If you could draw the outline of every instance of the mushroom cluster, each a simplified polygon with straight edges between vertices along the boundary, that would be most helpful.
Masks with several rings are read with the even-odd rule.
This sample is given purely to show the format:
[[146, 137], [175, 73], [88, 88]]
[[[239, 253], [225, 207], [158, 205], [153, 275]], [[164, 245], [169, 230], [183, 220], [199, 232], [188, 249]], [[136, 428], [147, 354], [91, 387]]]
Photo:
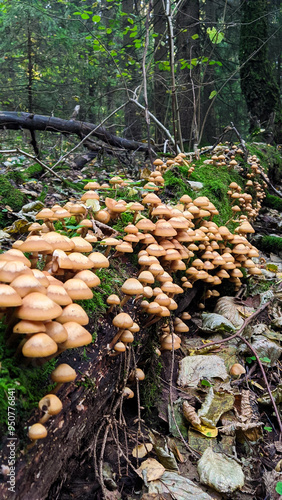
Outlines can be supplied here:
[[[95, 270], [109, 267], [110, 259], [128, 253], [138, 252], [139, 274], [126, 280], [122, 285], [120, 296], [110, 295], [107, 299], [110, 314], [114, 314], [112, 322], [117, 331], [109, 345], [110, 355], [118, 355], [126, 350], [134, 340], [134, 334], [141, 328], [124, 310], [128, 301], [132, 301], [146, 316], [143, 327], [147, 327], [158, 321], [161, 326], [160, 350], [180, 349], [181, 341], [180, 335], [189, 331], [185, 322], [189, 316], [186, 311], [181, 318], [170, 319], [177, 307], [177, 296], [192, 288], [199, 280], [203, 285], [203, 297], [198, 305], [200, 309], [204, 308], [206, 299], [219, 296], [218, 286], [227, 279], [233, 283], [236, 291], [241, 286], [242, 267], [249, 276], [262, 273], [253, 260], [258, 257], [258, 251], [246, 238], [254, 231], [250, 222], [255, 216], [251, 193], [247, 192], [256, 182], [248, 179], [245, 194], [235, 182], [229, 186], [234, 214], [244, 212], [237, 220], [238, 226], [234, 235], [226, 226], [218, 226], [213, 219], [219, 212], [207, 197], [199, 196], [192, 200], [188, 193], [181, 197], [175, 205], [166, 204], [157, 194], [164, 185], [162, 174], [166, 169], [178, 164], [187, 164], [192, 173], [194, 167], [183, 153], [173, 160], [155, 160], [156, 171], [151, 173], [144, 190], [141, 202], [128, 202], [98, 194], [99, 190], [109, 189], [109, 185], [89, 182], [80, 200], [68, 202], [62, 207], [58, 205], [41, 210], [35, 218], [42, 223], [35, 223], [30, 226], [30, 233], [26, 240], [14, 242], [13, 248], [0, 256], [0, 302], [2, 318], [5, 314], [10, 319], [11, 339], [23, 336], [19, 347], [25, 357], [49, 359], [67, 349], [90, 344], [92, 335], [84, 328], [90, 320], [82, 307], [72, 301], [93, 298], [91, 288], [99, 286], [100, 280]], [[125, 212], [132, 214], [132, 221], [124, 227], [124, 236], [120, 239], [109, 237], [102, 239], [94, 234], [95, 220], [107, 225], [115, 222]], [[65, 223], [71, 216], [77, 221], [79, 236], [66, 237]], [[110, 181], [111, 186], [116, 189], [131, 184], [115, 175]], [[73, 372], [64, 380], [54, 373], [52, 380], [59, 384], [73, 379]], [[229, 153], [224, 152], [229, 159], [229, 166], [234, 158]], [[54, 230], [58, 225], [62, 230]]]

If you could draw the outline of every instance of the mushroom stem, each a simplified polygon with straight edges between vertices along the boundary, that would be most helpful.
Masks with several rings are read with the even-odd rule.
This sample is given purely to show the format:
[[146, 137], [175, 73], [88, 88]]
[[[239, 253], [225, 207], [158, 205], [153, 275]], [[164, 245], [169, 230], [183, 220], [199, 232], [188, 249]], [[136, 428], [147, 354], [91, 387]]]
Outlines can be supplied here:
[[[50, 391], [50, 394], [56, 394], [59, 390], [64, 384], [64, 382], [59, 382], [61, 383], [56, 383], [56, 385], [52, 391]], [[40, 423], [42, 423], [41, 420]]]
[[121, 309], [122, 308], [130, 298], [130, 295], [125, 295], [120, 304]]
[[113, 339], [109, 345], [108, 343], [108, 349], [111, 350], [117, 342], [121, 336], [124, 331], [124, 329], [119, 330], [118, 332]]
[[154, 316], [150, 321], [143, 326], [144, 329], [147, 328], [153, 324], [157, 322], [162, 318], [158, 316]]
[[46, 412], [43, 417], [39, 420], [39, 423], [43, 424], [48, 421], [51, 416], [48, 412]]

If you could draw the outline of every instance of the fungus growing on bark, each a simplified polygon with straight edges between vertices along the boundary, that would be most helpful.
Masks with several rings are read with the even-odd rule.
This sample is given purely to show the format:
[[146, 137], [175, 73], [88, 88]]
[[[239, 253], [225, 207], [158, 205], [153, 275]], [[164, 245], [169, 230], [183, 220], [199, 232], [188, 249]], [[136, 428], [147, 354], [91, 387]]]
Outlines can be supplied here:
[[52, 371], [51, 376], [51, 380], [56, 383], [56, 387], [54, 388], [52, 392], [54, 393], [58, 392], [58, 391], [63, 384], [70, 382], [75, 380], [77, 375], [74, 369], [69, 365], [65, 363], [63, 363], [59, 365]]
[[45, 396], [39, 401], [38, 406], [40, 410], [44, 412], [44, 416], [40, 419], [39, 423], [44, 424], [51, 416], [56, 415], [62, 410], [62, 403], [60, 399], [54, 394], [48, 394]]

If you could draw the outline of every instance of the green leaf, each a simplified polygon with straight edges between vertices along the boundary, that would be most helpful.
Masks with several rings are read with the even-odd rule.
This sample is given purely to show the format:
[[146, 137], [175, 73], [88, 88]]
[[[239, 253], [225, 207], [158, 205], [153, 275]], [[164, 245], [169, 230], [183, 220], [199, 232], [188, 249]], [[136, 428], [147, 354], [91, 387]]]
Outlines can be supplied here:
[[209, 37], [211, 42], [214, 44], [219, 44], [224, 38], [224, 34], [216, 29], [215, 27], [211, 28], [207, 28], [207, 33]]
[[92, 17], [92, 21], [96, 23], [100, 22], [101, 18], [99, 15], [95, 15]]
[[217, 91], [214, 90], [210, 93], [209, 98], [210, 99], [211, 99], [217, 95]]
[[265, 430], [268, 432], [272, 432], [273, 431], [272, 427], [265, 426], [264, 429]]
[[198, 34], [194, 34], [194, 35], [190, 37], [194, 40], [195, 40], [199, 38], [199, 35]]
[[261, 361], [265, 363], [271, 363], [271, 360], [267, 357], [262, 357], [264, 358], [260, 358], [260, 362]]
[[282, 482], [280, 481], [278, 482], [277, 483], [275, 489], [276, 492], [280, 495], [282, 495]]
[[250, 357], [246, 357], [246, 361], [248, 364], [253, 363], [251, 362], [256, 360], [256, 357], [254, 356]]
[[86, 13], [82, 13], [81, 16], [81, 18], [85, 20], [89, 19], [89, 15]]
[[209, 387], [212, 387], [212, 384], [208, 381], [204, 379], [202, 380], [201, 381], [201, 385]]

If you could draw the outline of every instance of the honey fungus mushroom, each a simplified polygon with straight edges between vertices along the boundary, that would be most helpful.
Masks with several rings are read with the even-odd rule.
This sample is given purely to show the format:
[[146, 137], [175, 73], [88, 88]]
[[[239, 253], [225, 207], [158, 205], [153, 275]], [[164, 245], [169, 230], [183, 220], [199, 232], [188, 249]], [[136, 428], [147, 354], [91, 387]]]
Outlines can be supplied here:
[[77, 375], [74, 369], [69, 365], [65, 363], [62, 363], [55, 368], [51, 374], [51, 377], [52, 381], [56, 383], [56, 386], [52, 392], [54, 393], [58, 391], [63, 384], [69, 382], [74, 381]]
[[40, 419], [40, 423], [42, 424], [46, 422], [51, 416], [56, 415], [61, 411], [63, 406], [61, 401], [56, 395], [52, 394], [48, 394], [41, 399], [38, 404], [39, 409], [44, 412], [44, 416]]
[[[34, 445], [38, 439], [42, 439], [46, 437], [47, 435], [47, 431], [45, 427], [40, 423], [36, 423], [29, 427], [28, 434], [28, 436], [33, 442]], [[31, 446], [33, 445], [28, 445]]]

